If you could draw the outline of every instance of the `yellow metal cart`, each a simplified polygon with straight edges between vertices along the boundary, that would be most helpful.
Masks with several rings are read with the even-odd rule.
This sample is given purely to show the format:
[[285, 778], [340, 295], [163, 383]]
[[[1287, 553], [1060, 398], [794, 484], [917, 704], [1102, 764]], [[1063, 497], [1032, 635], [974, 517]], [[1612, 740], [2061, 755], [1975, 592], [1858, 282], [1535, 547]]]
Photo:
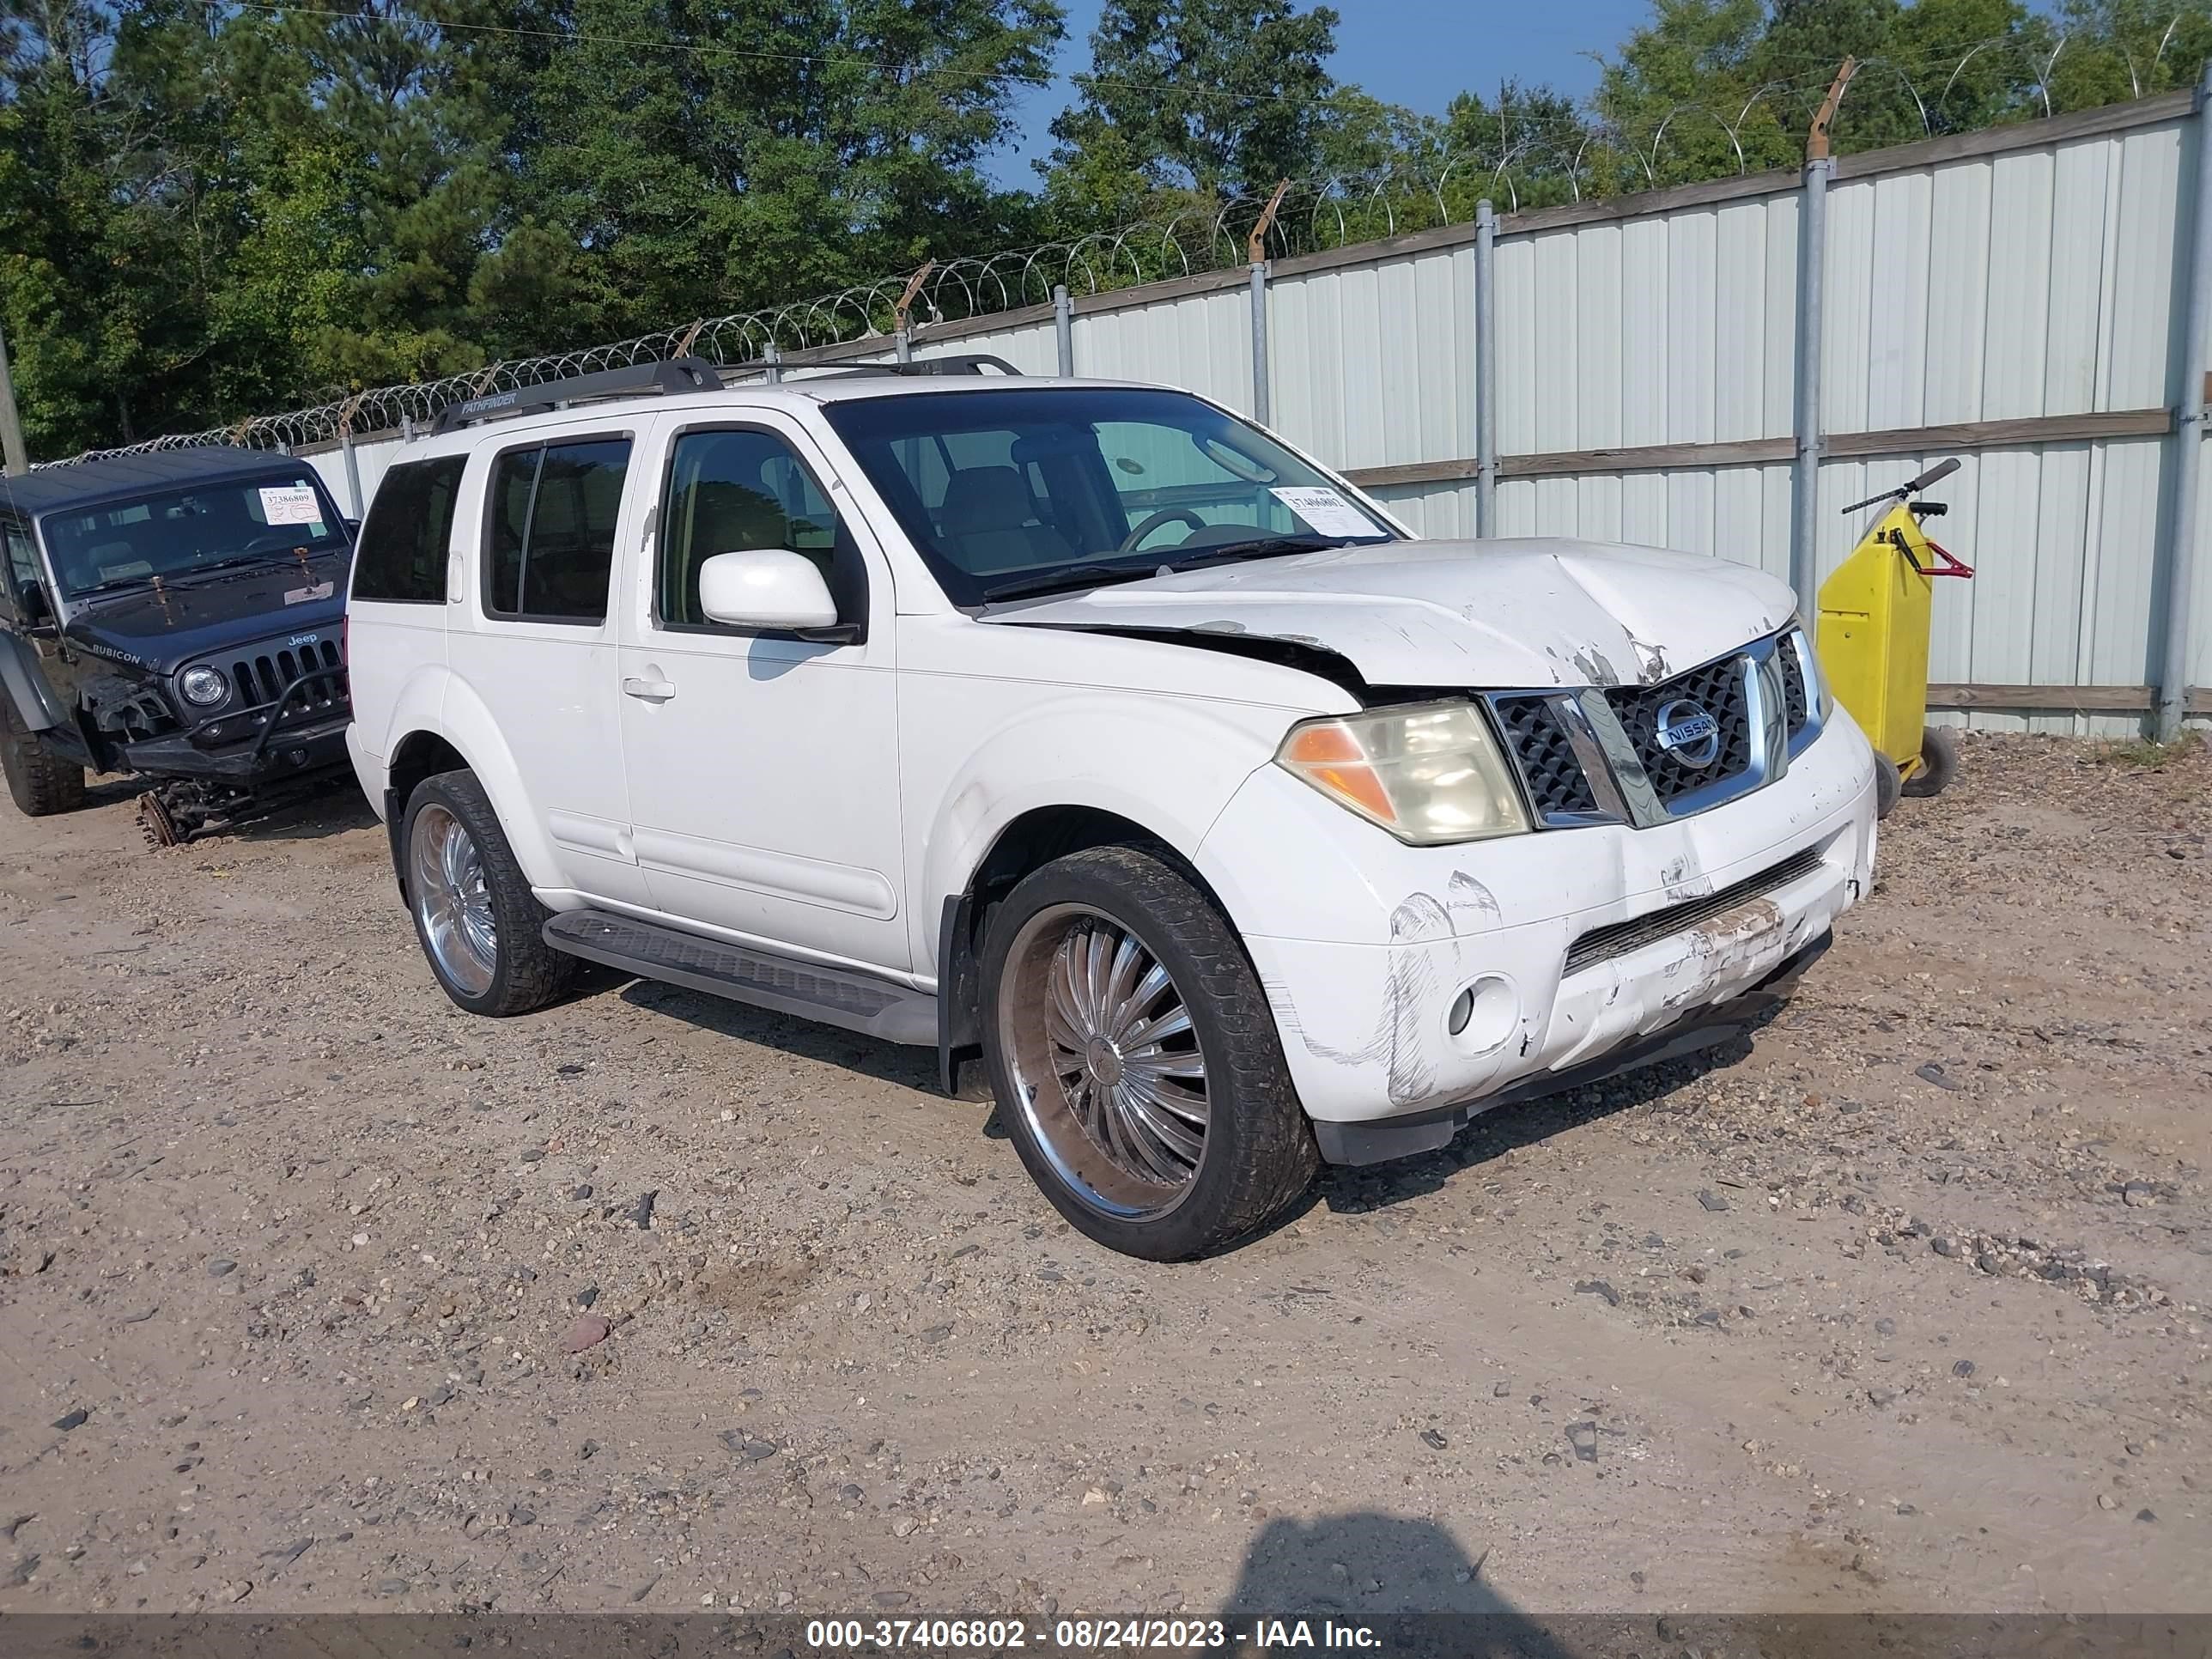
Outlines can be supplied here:
[[1921, 520], [1946, 512], [1946, 504], [1916, 500], [1920, 492], [1958, 470], [1960, 462], [1951, 458], [1899, 487], [1842, 509], [1848, 515], [1888, 501], [1893, 503], [1820, 589], [1816, 647], [1830, 693], [1854, 716], [1875, 749], [1882, 771], [1880, 810], [1885, 816], [1900, 795], [1930, 796], [1942, 789], [1956, 773], [1958, 751], [1949, 732], [1925, 723], [1934, 578], [1971, 578], [1973, 570], [1926, 536]]

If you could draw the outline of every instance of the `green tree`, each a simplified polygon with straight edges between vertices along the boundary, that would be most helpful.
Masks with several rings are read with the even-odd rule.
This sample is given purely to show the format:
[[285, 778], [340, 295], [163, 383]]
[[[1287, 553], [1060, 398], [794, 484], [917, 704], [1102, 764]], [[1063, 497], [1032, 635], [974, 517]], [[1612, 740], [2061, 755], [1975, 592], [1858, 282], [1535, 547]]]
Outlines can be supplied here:
[[1470, 216], [1476, 201], [1487, 196], [1499, 210], [1555, 204], [1595, 191], [1592, 168], [1599, 155], [1592, 129], [1573, 99], [1546, 85], [1528, 86], [1508, 79], [1492, 101], [1472, 91], [1456, 95], [1448, 107], [1443, 127], [1443, 165], [1430, 164], [1431, 177], [1442, 177], [1446, 209], [1454, 221]]
[[118, 11], [72, 0], [39, 0], [0, 9], [0, 291], [28, 444], [36, 453], [65, 453], [93, 436], [135, 436], [166, 423], [173, 409], [204, 404], [210, 371], [204, 349], [210, 273], [222, 268], [228, 227], [196, 157], [204, 112], [177, 91], [188, 84], [205, 42], [186, 14], [157, 8]]
[[495, 250], [506, 212], [507, 121], [496, 100], [482, 29], [498, 15], [488, 0], [342, 0], [325, 9], [229, 15], [222, 30], [234, 90], [252, 133], [252, 212], [283, 215], [307, 179], [352, 232], [331, 247], [331, 266], [346, 273], [339, 315], [307, 326], [319, 379], [359, 385], [449, 374], [480, 364], [495, 344], [481, 338], [469, 301], [477, 267]]
[[544, 0], [502, 46], [502, 81], [514, 111], [515, 203], [540, 224], [568, 239], [605, 334], [663, 327], [692, 317], [817, 294], [921, 263], [999, 245], [1025, 228], [1026, 204], [991, 188], [976, 163], [1008, 136], [1014, 88], [1048, 74], [1050, 49], [1065, 27], [1056, 0]]
[[1079, 100], [1052, 122], [1055, 149], [1042, 167], [1050, 202], [1064, 223], [1109, 222], [1127, 210], [1133, 193], [1190, 189], [1205, 198], [1267, 192], [1279, 179], [1308, 178], [1323, 170], [1336, 87], [1327, 70], [1339, 15], [1325, 5], [1299, 13], [1285, 0], [1108, 0], [1091, 39], [1092, 68], [1073, 77]]

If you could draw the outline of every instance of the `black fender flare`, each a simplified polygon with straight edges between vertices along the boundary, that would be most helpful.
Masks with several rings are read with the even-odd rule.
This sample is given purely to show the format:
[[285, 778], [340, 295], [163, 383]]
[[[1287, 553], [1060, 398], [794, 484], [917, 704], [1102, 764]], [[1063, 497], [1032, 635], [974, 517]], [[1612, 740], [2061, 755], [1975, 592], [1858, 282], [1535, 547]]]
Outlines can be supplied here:
[[68, 712], [58, 703], [37, 666], [37, 659], [20, 637], [12, 634], [0, 634], [0, 689], [4, 690], [26, 732], [42, 732], [69, 725]]

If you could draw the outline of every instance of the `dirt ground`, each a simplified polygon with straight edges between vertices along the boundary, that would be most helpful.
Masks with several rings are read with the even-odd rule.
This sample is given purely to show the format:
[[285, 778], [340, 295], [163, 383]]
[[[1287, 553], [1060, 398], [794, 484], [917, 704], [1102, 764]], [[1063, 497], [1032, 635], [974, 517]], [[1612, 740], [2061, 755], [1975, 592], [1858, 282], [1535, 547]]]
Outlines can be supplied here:
[[1290, 1225], [1208, 1262], [1162, 1268], [1107, 1255], [1058, 1222], [978, 1106], [931, 1092], [932, 1057], [603, 975], [563, 1006], [505, 1024], [461, 1016], [435, 989], [397, 901], [380, 830], [344, 794], [238, 837], [149, 853], [119, 789], [71, 818], [0, 825], [0, 1610], [655, 1609], [1200, 1612], [1243, 1606], [1401, 1609], [2212, 1611], [2212, 760], [2201, 751], [2149, 772], [2053, 738], [1972, 739], [1958, 785], [1885, 824], [1882, 880], [1785, 1014], [1743, 1049], [1494, 1115], [1413, 1164], [1334, 1176]]

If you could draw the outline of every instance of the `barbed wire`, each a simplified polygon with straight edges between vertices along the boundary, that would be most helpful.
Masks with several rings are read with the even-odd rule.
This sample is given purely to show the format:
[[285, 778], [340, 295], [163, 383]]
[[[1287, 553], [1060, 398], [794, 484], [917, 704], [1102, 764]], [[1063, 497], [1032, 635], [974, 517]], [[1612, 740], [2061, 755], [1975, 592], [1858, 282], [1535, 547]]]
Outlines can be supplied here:
[[[1379, 166], [1287, 181], [1271, 215], [1267, 191], [1212, 198], [1169, 192], [1137, 221], [1013, 250], [945, 258], [917, 272], [885, 275], [805, 299], [703, 319], [611, 343], [501, 362], [437, 380], [331, 393], [308, 406], [76, 455], [81, 461], [209, 442], [294, 449], [427, 422], [455, 401], [687, 353], [742, 372], [763, 373], [771, 356], [803, 363], [826, 347], [893, 347], [902, 301], [915, 341], [935, 328], [1049, 304], [1058, 286], [1084, 298], [1153, 281], [1242, 267], [1255, 228], [1270, 258], [1286, 258], [1471, 221], [1483, 198], [1517, 212], [1528, 195], [1576, 202], [1673, 183], [1675, 166], [1697, 160], [1686, 137], [1701, 128], [1717, 129], [1737, 174], [1793, 160], [1835, 66], [1767, 81], [1722, 103], [1687, 100], [1624, 121], [1611, 117], [1602, 92], [1589, 109], [1548, 125], [1519, 124], [1502, 107], [1495, 137], [1434, 137]], [[1912, 59], [1873, 57], [1858, 64], [1855, 87], [1901, 87], [1923, 137], [1957, 130], [1950, 105], [1972, 65], [1986, 60], [2010, 117], [2057, 114], [2053, 76], [2073, 36], [2059, 32], [2046, 43], [2008, 34]], [[2203, 6], [2175, 11], [2145, 63], [2124, 50], [2131, 88], [2139, 95], [2185, 21], [2209, 15]]]

